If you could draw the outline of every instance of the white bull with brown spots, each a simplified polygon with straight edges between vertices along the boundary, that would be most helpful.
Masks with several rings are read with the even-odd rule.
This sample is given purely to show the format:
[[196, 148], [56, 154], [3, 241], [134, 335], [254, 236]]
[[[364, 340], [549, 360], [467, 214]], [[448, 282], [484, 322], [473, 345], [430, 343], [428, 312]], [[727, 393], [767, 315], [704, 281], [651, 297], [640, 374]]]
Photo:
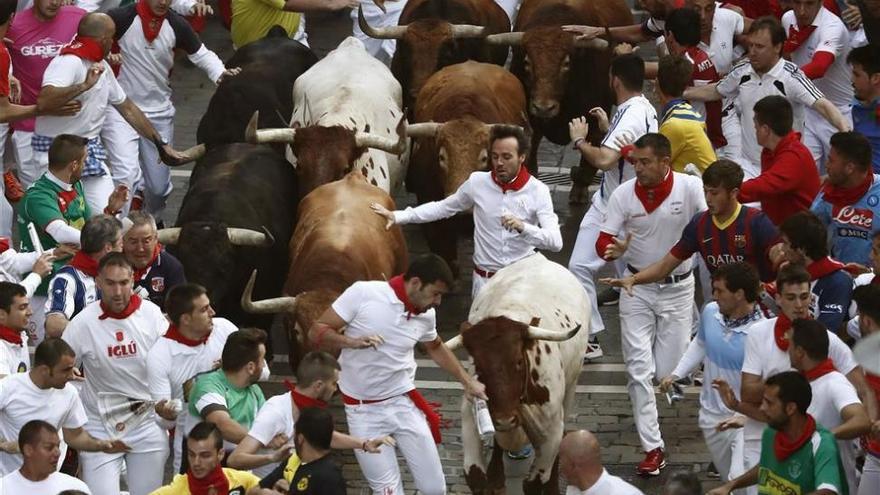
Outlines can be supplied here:
[[472, 358], [479, 380], [486, 385], [489, 409], [496, 431], [492, 457], [487, 466], [477, 430], [472, 403], [465, 398], [461, 403], [465, 480], [474, 494], [504, 493], [505, 479], [501, 450], [517, 451], [530, 442], [535, 449], [535, 459], [523, 484], [525, 494], [558, 494], [557, 452], [563, 435], [565, 419], [573, 407], [575, 391], [589, 334], [590, 308], [586, 294], [577, 279], [564, 267], [548, 260], [542, 254], [535, 254], [499, 271], [480, 292], [473, 304], [462, 334], [446, 343], [451, 348], [465, 347]]

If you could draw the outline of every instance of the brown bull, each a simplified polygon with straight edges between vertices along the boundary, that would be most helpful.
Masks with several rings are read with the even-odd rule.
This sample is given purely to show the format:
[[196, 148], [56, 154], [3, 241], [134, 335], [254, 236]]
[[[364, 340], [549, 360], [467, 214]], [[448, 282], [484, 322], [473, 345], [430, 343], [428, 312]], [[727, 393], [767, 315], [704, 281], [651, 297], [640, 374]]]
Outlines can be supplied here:
[[[609, 112], [614, 100], [609, 83], [610, 54], [607, 41], [601, 40], [576, 41], [573, 34], [562, 31], [561, 26], [571, 24], [612, 27], [634, 24], [631, 11], [624, 0], [525, 0], [519, 11], [514, 32], [487, 36], [487, 43], [514, 46], [511, 70], [523, 83], [529, 96], [529, 112], [532, 128], [532, 150], [536, 148], [543, 136], [557, 144], [568, 144], [570, 140], [568, 126], [571, 119], [585, 115], [590, 108], [601, 107]], [[579, 202], [595, 172], [594, 168], [581, 160], [582, 170], [588, 172], [576, 178], [571, 198]], [[602, 137], [594, 118], [589, 117], [591, 122], [589, 139], [596, 145]], [[529, 163], [532, 173], [537, 173], [537, 163], [534, 153]]]
[[302, 355], [311, 350], [306, 333], [315, 320], [328, 309], [338, 296], [354, 282], [362, 280], [383, 280], [406, 270], [407, 254], [405, 242], [399, 226], [385, 231], [385, 220], [371, 211], [367, 205], [376, 202], [390, 209], [394, 209], [394, 202], [389, 195], [377, 187], [370, 185], [359, 171], [354, 171], [342, 179], [319, 187], [306, 196], [299, 205], [299, 212], [295, 230], [289, 245], [291, 264], [284, 291], [287, 296], [261, 301], [251, 301], [252, 278], [242, 296], [242, 306], [248, 311], [260, 313], [286, 313], [285, 325], [291, 345], [290, 364], [294, 370]]
[[[407, 126], [407, 134], [416, 139], [407, 176], [407, 189], [416, 194], [419, 204], [440, 200], [455, 192], [474, 171], [488, 169], [489, 137], [493, 124], [509, 124], [527, 126], [525, 93], [521, 84], [514, 76], [499, 66], [471, 61], [446, 67], [432, 76], [419, 94], [415, 109], [415, 123]], [[430, 249], [445, 259], [456, 274], [457, 268], [457, 240], [459, 227], [472, 231], [472, 226], [458, 226], [462, 218], [454, 218], [423, 225]]]

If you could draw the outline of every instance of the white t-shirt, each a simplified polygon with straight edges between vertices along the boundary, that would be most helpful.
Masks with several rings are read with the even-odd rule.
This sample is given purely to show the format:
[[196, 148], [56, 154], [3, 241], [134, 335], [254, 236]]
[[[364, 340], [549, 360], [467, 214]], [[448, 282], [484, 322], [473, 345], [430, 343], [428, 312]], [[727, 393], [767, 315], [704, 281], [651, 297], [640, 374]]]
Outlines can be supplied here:
[[[758, 376], [765, 380], [771, 376], [783, 372], [793, 370], [788, 353], [782, 350], [775, 344], [774, 329], [777, 317], [753, 324], [747, 337], [742, 372]], [[845, 375], [857, 367], [852, 351], [834, 333], [828, 332], [829, 340], [829, 355], [838, 371]], [[748, 418], [745, 426], [744, 433], [746, 440], [759, 440], [765, 424]]]
[[[851, 70], [845, 60], [850, 50], [850, 33], [840, 18], [822, 6], [811, 24], [816, 28], [803, 44], [791, 53], [791, 61], [801, 67], [811, 62], [815, 53], [820, 51], [829, 53], [835, 57], [833, 63], [827, 70], [822, 78], [814, 80], [815, 86], [836, 106], [843, 111], [848, 111], [854, 96], [851, 78]], [[798, 27], [793, 9], [782, 15], [782, 24], [787, 34], [792, 26]], [[825, 118], [817, 114], [817, 118]]]
[[574, 486], [569, 485], [566, 490], [565, 495], [644, 495], [642, 491], [618, 477], [609, 474], [604, 468], [601, 477], [587, 490], [581, 490]]
[[[684, 229], [695, 214], [707, 208], [701, 179], [690, 175], [669, 171], [673, 176], [673, 185], [669, 195], [662, 204], [650, 213], [647, 213], [642, 203], [637, 199], [635, 191], [636, 179], [629, 180], [616, 189], [608, 202], [605, 220], [600, 231], [617, 236], [633, 235], [630, 244], [623, 256], [624, 261], [638, 270], [642, 270], [659, 260], [678, 242]], [[673, 272], [674, 276], [684, 274], [691, 270], [691, 259], [683, 261]]]
[[[70, 382], [61, 389], [50, 388], [45, 390], [37, 387], [30, 378], [29, 373], [11, 375], [0, 381], [0, 437], [7, 439], [16, 439], [21, 428], [29, 421], [39, 419], [47, 422], [59, 430], [63, 428], [73, 429], [83, 427], [87, 420], [83, 406], [76, 388]], [[0, 452], [0, 473], [7, 474], [20, 467], [22, 462], [21, 456]]]
[[0, 340], [0, 375], [11, 375], [28, 371], [30, 368], [30, 358], [29, 354], [27, 332], [21, 331], [22, 344], [17, 344], [1, 339]]
[[830, 431], [842, 424], [840, 413], [843, 408], [853, 404], [860, 404], [861, 402], [854, 387], [844, 375], [836, 371], [824, 375], [810, 382], [812, 393], [812, 400], [807, 412], [814, 417], [816, 421]]
[[[73, 99], [82, 103], [82, 109], [74, 116], [36, 116], [35, 133], [46, 136], [54, 137], [60, 134], [72, 134], [91, 139], [98, 137], [105, 120], [106, 112], [109, 105], [118, 105], [124, 102], [126, 96], [116, 79], [107, 61], [102, 61], [104, 70], [97, 83], [87, 91]], [[51, 61], [43, 76], [42, 86], [66, 87], [84, 82], [92, 62], [70, 54], [58, 56]]]
[[710, 36], [710, 43], [707, 45], [701, 41], [698, 46], [706, 53], [712, 61], [718, 73], [723, 76], [731, 70], [734, 61], [737, 56], [735, 51], [737, 47], [735, 36], [744, 33], [744, 17], [731, 9], [721, 8], [717, 2], [713, 20], [712, 32]]
[[754, 105], [765, 96], [777, 95], [786, 97], [793, 106], [793, 128], [800, 132], [804, 127], [804, 107], [810, 107], [824, 95], [795, 64], [781, 58], [768, 73], [761, 75], [757, 74], [747, 60], [736, 65], [715, 87], [722, 96], [735, 100], [740, 111], [740, 120], [742, 131], [742, 149], [744, 162], [740, 163], [747, 179], [757, 177], [761, 172], [761, 146], [757, 143], [756, 132], [754, 124]]
[[385, 342], [375, 348], [357, 349], [343, 349], [339, 358], [341, 369], [339, 380], [339, 390], [352, 397], [362, 400], [374, 400], [390, 398], [413, 390], [416, 368], [414, 357], [414, 347], [417, 342], [430, 342], [437, 338], [435, 309], [431, 308], [422, 314], [409, 314], [388, 283], [383, 281], [360, 281], [353, 284], [333, 303], [332, 308], [346, 323], [345, 335], [351, 339], [372, 335], [381, 335]]
[[[609, 122], [609, 128], [600, 145], [619, 152], [620, 148], [616, 143], [618, 137], [627, 137], [633, 142], [645, 134], [658, 131], [658, 121], [655, 108], [642, 94], [630, 98], [619, 105]], [[621, 158], [615, 168], [604, 171], [600, 188], [593, 196], [592, 203], [601, 213], [605, 212], [607, 202], [615, 190], [623, 183], [635, 177], [635, 171], [631, 164]]]
[[[152, 346], [167, 331], [168, 323], [158, 306], [147, 300], [142, 300], [140, 308], [123, 320], [111, 318], [99, 319], [103, 312], [99, 301], [89, 305], [70, 322], [65, 330], [63, 337], [75, 351], [77, 364], [82, 363], [84, 367], [85, 385], [82, 390], [82, 398], [88, 419], [85, 429], [99, 440], [120, 436], [101, 420], [98, 397], [100, 393], [110, 393], [123, 395], [133, 399], [151, 399], [147, 369], [147, 355]], [[167, 449], [167, 435], [155, 420], [155, 413], [150, 412], [153, 419], [149, 418], [140, 425], [123, 433], [121, 437], [136, 453]]]
[[[283, 434], [293, 443], [295, 421], [293, 415], [293, 407], [290, 393], [286, 393], [269, 398], [260, 409], [247, 435], [258, 441], [265, 446], [269, 444], [276, 435]], [[274, 470], [278, 463], [272, 463], [253, 470], [255, 474], [259, 472], [265, 472], [264, 476]], [[257, 454], [269, 454], [272, 450], [265, 448], [257, 450]]]
[[67, 490], [78, 490], [88, 495], [92, 493], [84, 482], [71, 476], [58, 472], [54, 472], [45, 479], [38, 482], [33, 482], [24, 478], [20, 473], [20, 471], [16, 470], [0, 479], [0, 495], [20, 495], [24, 494], [33, 495], [55, 495]]

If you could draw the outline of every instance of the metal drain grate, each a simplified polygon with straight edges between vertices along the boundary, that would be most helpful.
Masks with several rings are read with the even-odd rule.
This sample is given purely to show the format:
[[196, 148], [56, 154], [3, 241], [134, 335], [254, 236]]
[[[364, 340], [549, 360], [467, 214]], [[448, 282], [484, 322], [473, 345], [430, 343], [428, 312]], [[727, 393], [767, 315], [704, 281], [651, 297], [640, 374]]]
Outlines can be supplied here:
[[549, 186], [552, 185], [571, 185], [571, 180], [569, 173], [541, 173], [539, 172], [538, 176], [539, 180]]

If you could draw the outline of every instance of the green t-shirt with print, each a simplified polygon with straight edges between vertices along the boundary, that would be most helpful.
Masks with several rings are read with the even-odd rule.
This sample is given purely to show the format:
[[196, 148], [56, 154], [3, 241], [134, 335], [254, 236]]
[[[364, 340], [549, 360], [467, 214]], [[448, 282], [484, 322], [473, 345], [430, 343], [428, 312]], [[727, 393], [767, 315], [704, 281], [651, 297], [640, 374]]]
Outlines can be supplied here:
[[818, 424], [816, 430], [809, 441], [785, 460], [781, 462], [776, 458], [774, 451], [774, 438], [777, 431], [769, 427], [765, 428], [762, 437], [758, 481], [758, 493], [762, 495], [803, 495], [824, 488], [834, 489], [839, 495], [848, 495], [848, 487], [844, 470], [839, 457], [837, 444], [833, 435]]
[[242, 388], [235, 387], [228, 381], [222, 369], [216, 370], [199, 376], [189, 395], [189, 413], [194, 417], [199, 417], [204, 420], [209, 413], [219, 410], [226, 410], [231, 418], [245, 428], [250, 429], [258, 411], [265, 402], [265, 398], [259, 386], [255, 384]]

